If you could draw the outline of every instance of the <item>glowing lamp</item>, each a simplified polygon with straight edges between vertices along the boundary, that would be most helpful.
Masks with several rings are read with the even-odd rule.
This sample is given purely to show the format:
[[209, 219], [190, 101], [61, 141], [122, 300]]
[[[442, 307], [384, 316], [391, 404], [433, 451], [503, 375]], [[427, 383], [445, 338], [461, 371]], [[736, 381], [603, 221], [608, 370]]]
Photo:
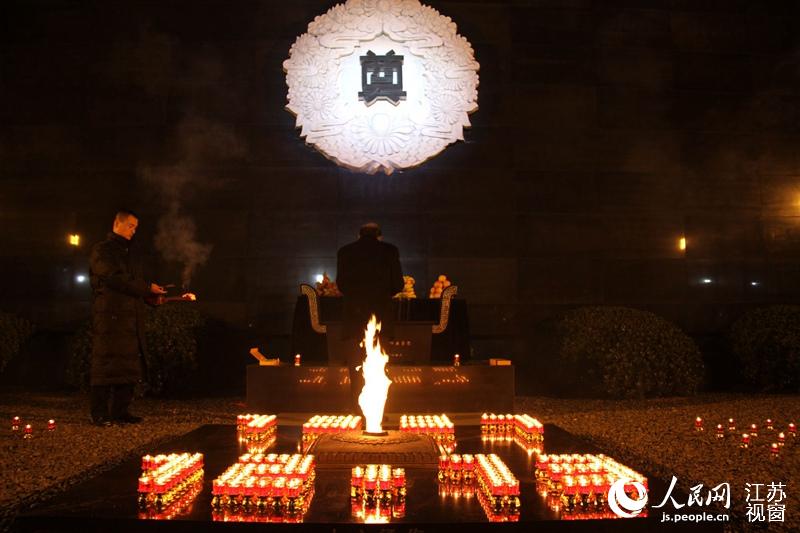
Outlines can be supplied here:
[[80, 245], [80, 235], [78, 234], [70, 234], [68, 237], [68, 243], [72, 246], [76, 246], [76, 247]]

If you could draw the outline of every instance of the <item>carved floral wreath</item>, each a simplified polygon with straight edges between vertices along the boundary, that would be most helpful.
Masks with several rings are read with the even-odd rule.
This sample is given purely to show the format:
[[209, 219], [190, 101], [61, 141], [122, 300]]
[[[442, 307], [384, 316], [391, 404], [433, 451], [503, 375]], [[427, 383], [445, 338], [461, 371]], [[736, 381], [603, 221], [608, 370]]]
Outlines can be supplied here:
[[[352, 170], [372, 174], [380, 170], [390, 175], [394, 170], [416, 166], [439, 153], [448, 145], [463, 138], [463, 128], [470, 125], [468, 114], [477, 110], [478, 65], [469, 41], [456, 33], [456, 24], [434, 9], [415, 0], [347, 0], [314, 19], [308, 26], [308, 33], [301, 35], [291, 47], [288, 59], [283, 63], [288, 87], [288, 110], [296, 115], [296, 126], [301, 129], [300, 135], [327, 157]], [[357, 90], [349, 90], [356, 76], [360, 80], [358, 57], [375, 47], [392, 48], [413, 66], [411, 79], [405, 74], [409, 97], [397, 105], [387, 102], [378, 102], [368, 106], [358, 99]]]

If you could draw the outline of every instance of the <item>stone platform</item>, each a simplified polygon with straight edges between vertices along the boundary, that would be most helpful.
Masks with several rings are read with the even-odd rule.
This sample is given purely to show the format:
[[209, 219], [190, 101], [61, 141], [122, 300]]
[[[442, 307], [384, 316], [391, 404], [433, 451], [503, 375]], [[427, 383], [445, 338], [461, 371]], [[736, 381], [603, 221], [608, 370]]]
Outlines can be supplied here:
[[363, 464], [390, 464], [394, 466], [436, 466], [439, 454], [435, 441], [430, 436], [403, 432], [393, 430], [387, 432], [386, 436], [368, 436], [359, 431], [322, 435], [311, 447], [307, 453], [314, 454], [320, 466], [349, 466]]
[[[411, 366], [391, 365], [386, 367], [387, 374], [392, 381], [384, 411], [396, 413], [492, 412], [513, 412], [515, 381], [513, 366], [491, 366], [487, 364], [468, 364], [459, 366]], [[249, 365], [247, 369], [247, 404], [249, 410], [259, 412], [320, 412], [321, 405], [327, 413], [350, 413], [350, 393], [349, 374], [346, 367], [332, 366], [267, 366]]]
[[[350, 498], [350, 475], [353, 464], [330, 464], [317, 466], [315, 493], [302, 523], [249, 523], [254, 517], [243, 516], [241, 521], [219, 521], [211, 511], [211, 483], [247, 449], [238, 441], [235, 425], [207, 425], [176, 439], [154, 444], [99, 475], [72, 487], [16, 519], [13, 529], [20, 532], [87, 531], [196, 533], [200, 531], [318, 531], [355, 533], [389, 531], [400, 533], [460, 530], [477, 531], [544, 531], [593, 533], [600, 532], [622, 533], [627, 532], [722, 530], [721, 525], [713, 523], [691, 524], [662, 523], [660, 513], [650, 508], [651, 516], [628, 519], [595, 519], [577, 514], [567, 514], [553, 510], [537, 492], [533, 475], [533, 456], [512, 442], [487, 442], [482, 439], [479, 425], [461, 423], [465, 420], [478, 421], [480, 414], [461, 417], [456, 413], [448, 413], [456, 426], [457, 452], [462, 453], [497, 453], [521, 481], [521, 509], [518, 523], [491, 523], [476, 496], [454, 496], [437, 483], [437, 465], [421, 464], [406, 469], [408, 493], [403, 517], [387, 517], [388, 523], [371, 524], [353, 514]], [[137, 509], [137, 479], [141, 473], [141, 454], [196, 452], [204, 453], [204, 475], [197, 495], [169, 520], [156, 520]], [[554, 426], [545, 424], [545, 453], [603, 453], [600, 449]], [[296, 453], [300, 446], [301, 428], [296, 422], [292, 426], [288, 417], [280, 415], [277, 438], [267, 451], [278, 453]], [[650, 502], [662, 501], [668, 486], [657, 478], [649, 477]], [[397, 427], [398, 417], [391, 417], [385, 428]], [[686, 501], [686, 495], [673, 494], [680, 501]], [[349, 447], [353, 443], [338, 441]]]

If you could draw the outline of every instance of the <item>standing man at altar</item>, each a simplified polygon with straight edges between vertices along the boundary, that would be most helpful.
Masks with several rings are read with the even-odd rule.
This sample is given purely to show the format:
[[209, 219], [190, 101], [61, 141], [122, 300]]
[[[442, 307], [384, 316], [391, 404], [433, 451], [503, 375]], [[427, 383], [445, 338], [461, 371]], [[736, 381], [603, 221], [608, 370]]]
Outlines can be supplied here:
[[404, 284], [398, 247], [383, 241], [381, 229], [377, 223], [371, 222], [360, 227], [358, 240], [340, 248], [337, 254], [337, 274], [336, 283], [343, 296], [343, 309], [342, 340], [351, 341], [352, 347], [348, 351], [348, 365], [350, 373], [352, 407], [358, 412], [358, 397], [363, 386], [363, 378], [356, 368], [361, 365], [364, 355], [364, 350], [358, 346], [364, 335], [364, 330], [372, 314], [376, 315], [378, 322], [382, 322], [382, 332], [390, 337], [392, 329], [392, 296], [403, 289]]

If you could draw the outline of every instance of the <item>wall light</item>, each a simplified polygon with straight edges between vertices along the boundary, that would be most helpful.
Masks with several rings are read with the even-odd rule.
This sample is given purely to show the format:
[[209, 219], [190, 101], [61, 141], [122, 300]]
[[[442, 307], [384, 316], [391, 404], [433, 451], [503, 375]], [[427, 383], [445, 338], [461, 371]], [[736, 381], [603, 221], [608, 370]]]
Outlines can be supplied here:
[[85, 275], [81, 274], [80, 274], [75, 277], [76, 282], [81, 284], [86, 282], [87, 281], [87, 277]]
[[68, 237], [68, 243], [73, 246], [79, 246], [80, 244], [80, 235], [78, 234], [70, 234]]
[[751, 281], [750, 284], [751, 286], [756, 287], [760, 285], [760, 282], [758, 281]]
[[710, 278], [702, 278], [701, 281], [701, 283], [706, 284], [710, 284], [714, 281]]
[[686, 250], [686, 238], [681, 236], [678, 242], [678, 246], [679, 250], [684, 251]]

